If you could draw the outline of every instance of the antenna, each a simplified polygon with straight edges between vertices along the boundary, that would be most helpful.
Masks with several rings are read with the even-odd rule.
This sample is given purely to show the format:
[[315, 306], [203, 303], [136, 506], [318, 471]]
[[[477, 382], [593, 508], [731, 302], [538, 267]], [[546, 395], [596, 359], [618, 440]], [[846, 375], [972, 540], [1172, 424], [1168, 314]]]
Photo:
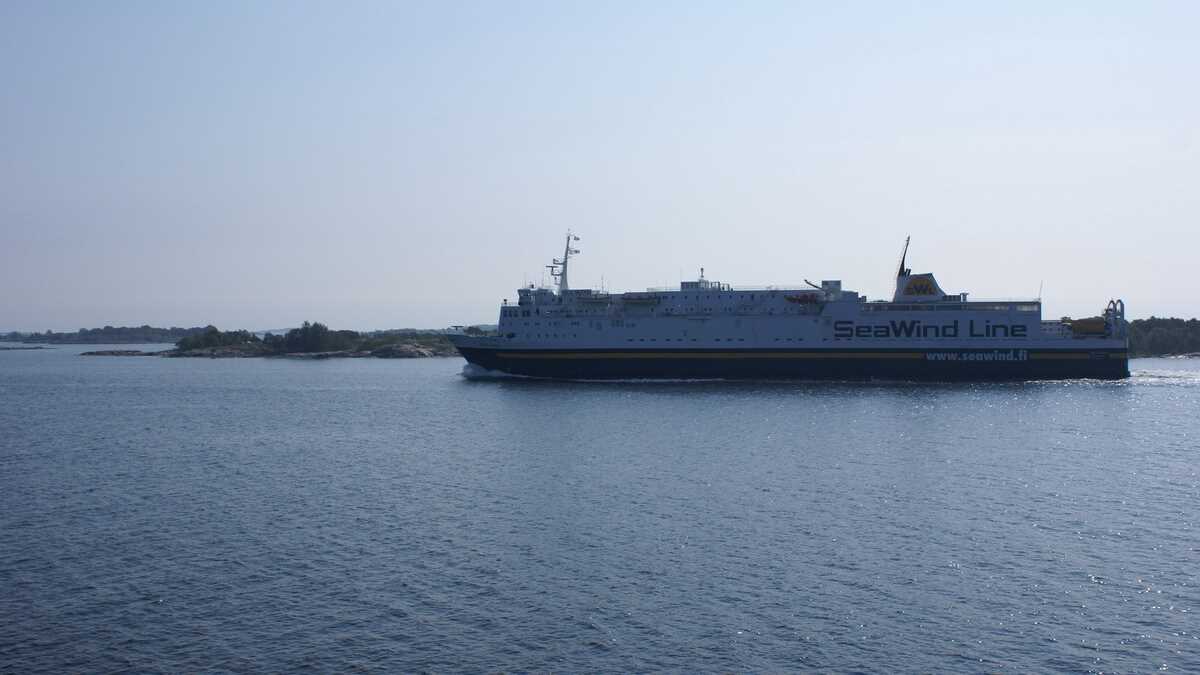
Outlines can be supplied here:
[[566, 232], [566, 242], [562, 259], [552, 259], [552, 264], [546, 266], [550, 271], [552, 277], [554, 277], [560, 292], [569, 290], [568, 275], [568, 263], [571, 255], [581, 253], [578, 249], [572, 248], [572, 242], [581, 240], [569, 230]]
[[1042, 299], [1043, 295], [1043, 287], [1044, 281], [1039, 281], [1039, 288], [1037, 296], [1039, 303]]
[[910, 275], [911, 273], [911, 269], [905, 269], [906, 256], [910, 241], [911, 236], [906, 236], [906, 238], [897, 272], [897, 278]]

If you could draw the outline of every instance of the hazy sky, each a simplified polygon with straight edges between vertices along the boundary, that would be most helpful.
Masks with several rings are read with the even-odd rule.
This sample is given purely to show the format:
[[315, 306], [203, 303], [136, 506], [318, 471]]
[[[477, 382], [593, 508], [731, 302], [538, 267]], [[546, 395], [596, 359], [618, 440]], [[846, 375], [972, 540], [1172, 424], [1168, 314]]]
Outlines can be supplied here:
[[904, 236], [911, 234], [914, 271], [934, 271], [945, 290], [983, 297], [1034, 296], [1043, 281], [1047, 316], [1096, 314], [1110, 297], [1124, 297], [1131, 316], [1200, 315], [1200, 2], [546, 3], [57, 2], [8, 0], [0, 12], [0, 330], [139, 324], [274, 328], [310, 319], [357, 329], [494, 322], [498, 303], [526, 280], [537, 282], [568, 226], [583, 237], [572, 284], [624, 290], [675, 283], [704, 266], [710, 277], [737, 284], [780, 284], [833, 277], [873, 297], [886, 295]]

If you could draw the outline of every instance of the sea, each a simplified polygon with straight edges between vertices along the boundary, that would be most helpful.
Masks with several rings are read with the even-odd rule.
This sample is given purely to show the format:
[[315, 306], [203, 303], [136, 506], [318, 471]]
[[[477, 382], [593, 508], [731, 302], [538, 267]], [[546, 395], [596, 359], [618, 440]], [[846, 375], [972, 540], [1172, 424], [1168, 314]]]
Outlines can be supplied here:
[[88, 346], [0, 352], [0, 672], [797, 672], [1200, 672], [1200, 360], [1133, 360], [1131, 380], [986, 384], [673, 381], [555, 382], [465, 377], [461, 358], [383, 360], [183, 359], [79, 356]]

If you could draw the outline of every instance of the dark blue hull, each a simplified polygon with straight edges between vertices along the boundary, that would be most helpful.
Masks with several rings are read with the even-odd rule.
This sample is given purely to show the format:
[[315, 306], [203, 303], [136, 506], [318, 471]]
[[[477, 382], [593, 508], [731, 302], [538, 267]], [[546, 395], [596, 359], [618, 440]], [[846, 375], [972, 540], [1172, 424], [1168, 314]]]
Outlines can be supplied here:
[[532, 350], [458, 346], [466, 361], [488, 370], [531, 377], [561, 379], [612, 379], [671, 378], [694, 379], [786, 379], [980, 381], [1088, 378], [1117, 379], [1129, 377], [1127, 350], [1123, 349], [1076, 349], [798, 350]]

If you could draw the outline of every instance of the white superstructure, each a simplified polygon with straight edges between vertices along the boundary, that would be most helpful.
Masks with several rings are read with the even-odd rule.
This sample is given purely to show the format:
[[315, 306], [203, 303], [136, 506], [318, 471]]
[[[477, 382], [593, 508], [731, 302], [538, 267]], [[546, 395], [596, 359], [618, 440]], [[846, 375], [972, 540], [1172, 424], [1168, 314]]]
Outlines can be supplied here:
[[[834, 279], [798, 287], [744, 288], [706, 279], [702, 268], [697, 279], [680, 283], [679, 287], [619, 293], [569, 287], [568, 273], [578, 237], [568, 233], [562, 257], [548, 266], [556, 286], [519, 288], [516, 303], [505, 302], [500, 309], [497, 336], [457, 339], [456, 344], [470, 361], [473, 354], [490, 367], [502, 361], [547, 360], [617, 360], [770, 358], [809, 362], [820, 359], [917, 359], [929, 362], [1022, 361], [1033, 359], [1126, 359], [1127, 335], [1123, 301], [1111, 300], [1101, 317], [1082, 320], [1043, 320], [1041, 299], [971, 300], [966, 293], [945, 294], [932, 274], [914, 274], [905, 266], [908, 242], [900, 262], [893, 299], [871, 301]], [[656, 372], [653, 367], [621, 367], [620, 372]], [[825, 372], [809, 363], [801, 375]], [[584, 370], [577, 362], [572, 372]]]
[[[1042, 321], [1040, 299], [988, 300], [972, 301], [966, 293], [944, 294], [933, 274], [915, 274], [901, 265], [892, 301], [871, 301], [854, 291], [843, 289], [840, 279], [802, 288], [768, 287], [751, 288], [737, 287], [704, 278], [703, 268], [695, 281], [682, 281], [678, 289], [654, 288], [638, 292], [608, 293], [591, 289], [571, 289], [567, 284], [570, 257], [580, 252], [571, 246], [579, 238], [569, 234], [563, 257], [548, 265], [558, 288], [528, 286], [518, 290], [518, 303], [501, 306], [498, 333], [513, 346], [598, 348], [640, 346], [778, 347], [784, 345], [833, 346], [886, 343], [890, 346], [943, 346], [950, 342], [977, 347], [1010, 347], [1016, 342], [1030, 346], [1076, 338], [1076, 322], [1068, 320]], [[1113, 300], [1105, 313], [1106, 336], [1124, 339], [1123, 303]], [[1079, 337], [1098, 338], [1092, 324]]]

